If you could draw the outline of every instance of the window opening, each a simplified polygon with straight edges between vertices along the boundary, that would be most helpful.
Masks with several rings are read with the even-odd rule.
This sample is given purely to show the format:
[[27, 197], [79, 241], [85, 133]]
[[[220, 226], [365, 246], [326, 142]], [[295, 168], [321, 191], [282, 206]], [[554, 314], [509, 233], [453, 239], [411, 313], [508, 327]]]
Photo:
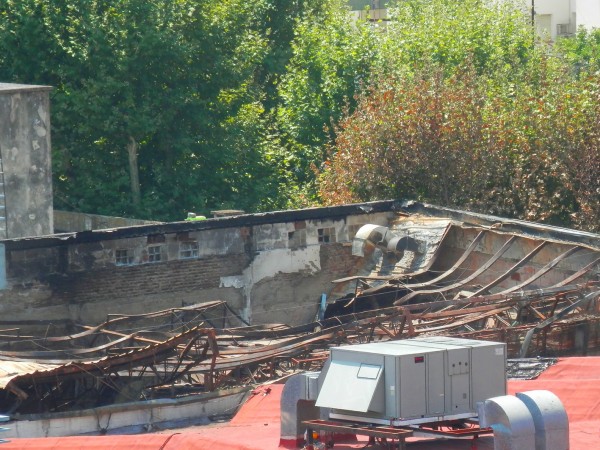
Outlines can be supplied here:
[[161, 260], [161, 246], [151, 246], [149, 247], [148, 248], [148, 261], [151, 262], [160, 262]]
[[198, 243], [194, 241], [190, 241], [186, 242], [180, 242], [180, 259], [187, 259], [198, 258]]
[[319, 228], [318, 231], [318, 242], [321, 243], [335, 243], [336, 241], [336, 236], [335, 227], [328, 227], [326, 228]]
[[133, 256], [130, 251], [131, 250], [123, 249], [117, 249], [115, 254], [116, 264], [117, 266], [121, 266], [130, 265], [133, 263]]

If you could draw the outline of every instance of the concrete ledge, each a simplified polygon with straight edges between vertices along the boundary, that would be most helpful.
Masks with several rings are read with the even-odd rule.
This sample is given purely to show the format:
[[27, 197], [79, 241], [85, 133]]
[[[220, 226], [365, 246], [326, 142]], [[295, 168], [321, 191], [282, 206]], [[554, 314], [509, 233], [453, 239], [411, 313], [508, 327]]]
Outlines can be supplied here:
[[162, 399], [113, 405], [78, 411], [53, 414], [19, 416], [6, 424], [10, 429], [2, 437], [11, 438], [55, 437], [64, 436], [110, 434], [133, 434], [163, 428], [171, 428], [210, 423], [210, 416], [233, 415], [243, 402], [251, 387], [243, 387], [228, 390], [184, 397], [176, 399]]

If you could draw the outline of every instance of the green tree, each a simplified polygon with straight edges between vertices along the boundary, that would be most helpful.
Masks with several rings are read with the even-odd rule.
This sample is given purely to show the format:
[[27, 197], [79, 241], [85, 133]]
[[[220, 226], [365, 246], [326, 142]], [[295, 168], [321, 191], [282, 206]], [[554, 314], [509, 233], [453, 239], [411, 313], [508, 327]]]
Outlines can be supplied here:
[[187, 209], [210, 209], [231, 201], [230, 182], [236, 170], [245, 165], [249, 149], [236, 146], [223, 147], [228, 130], [238, 113], [256, 101], [252, 83], [257, 66], [262, 63], [266, 49], [265, 38], [258, 32], [266, 4], [263, 0], [250, 1], [228, 0], [221, 2], [124, 0], [119, 2], [74, 0], [63, 2], [26, 0], [4, 2], [0, 10], [2, 16], [0, 69], [5, 79], [22, 82], [53, 85], [53, 130], [55, 178], [58, 205], [94, 212], [160, 218], [178, 218]]
[[558, 54], [572, 67], [574, 74], [578, 75], [581, 74], [585, 75], [594, 73], [600, 69], [600, 29], [587, 30], [582, 28], [572, 37], [560, 37], [556, 43], [556, 49]]
[[401, 0], [393, 3], [389, 10], [390, 19], [384, 41], [381, 46], [379, 66], [384, 72], [404, 74], [406, 70], [425, 67], [433, 63], [439, 67], [443, 67], [447, 75], [451, 75], [456, 67], [460, 66], [469, 60], [478, 73], [490, 73], [498, 71], [513, 73], [518, 77], [520, 69], [528, 62], [534, 41], [533, 32], [528, 17], [524, 14], [520, 3], [509, 0], [500, 2], [476, 0], [455, 1], [451, 0]]
[[286, 175], [291, 190], [295, 192], [296, 202], [300, 204], [313, 201], [311, 192], [302, 187], [310, 186], [314, 179], [312, 167], [321, 165], [324, 159], [324, 145], [335, 136], [335, 125], [347, 109], [351, 110], [355, 105], [354, 97], [368, 81], [372, 62], [376, 54], [377, 32], [366, 22], [352, 20], [345, 2], [338, 0], [329, 0], [321, 3], [320, 8], [312, 14], [308, 14], [297, 22], [292, 48], [293, 54], [278, 89], [279, 101], [276, 108], [277, 142], [285, 148], [284, 154], [279, 156], [280, 166]]
[[519, 10], [495, 3], [436, 0], [407, 0], [397, 5], [375, 65], [377, 78], [360, 97], [357, 109], [341, 121], [335, 140], [330, 147], [330, 160], [319, 174], [320, 197], [327, 204], [387, 198], [411, 198], [507, 216], [596, 230], [600, 187], [597, 174], [600, 167], [598, 116], [599, 109], [598, 74], [592, 74], [594, 39], [581, 34], [573, 41], [551, 48], [533, 37], [531, 28]]

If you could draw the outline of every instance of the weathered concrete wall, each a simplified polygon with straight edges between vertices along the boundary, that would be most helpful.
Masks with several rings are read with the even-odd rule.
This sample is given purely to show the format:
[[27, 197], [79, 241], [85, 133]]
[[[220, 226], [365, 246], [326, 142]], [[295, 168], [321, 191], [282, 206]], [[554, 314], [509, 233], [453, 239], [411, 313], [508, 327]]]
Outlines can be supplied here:
[[43, 86], [29, 86], [0, 83], [0, 153], [4, 174], [4, 185], [0, 194], [5, 195], [6, 215], [6, 224], [3, 235], [7, 238], [48, 235], [53, 233], [53, 214], [51, 159], [49, 87]]
[[6, 250], [7, 288], [0, 291], [0, 315], [16, 320], [72, 320], [79, 323], [98, 323], [104, 321], [108, 313], [136, 314], [212, 300], [224, 300], [243, 317], [255, 324], [277, 322], [297, 325], [314, 319], [322, 292], [329, 295], [334, 287], [331, 280], [352, 274], [365, 260], [351, 256], [351, 239], [358, 228], [366, 223], [387, 223], [395, 215], [389, 212], [350, 215], [335, 219], [303, 219], [246, 226], [210, 227], [230, 219], [212, 219], [201, 224], [169, 224], [173, 228], [187, 227], [187, 231], [159, 233], [166, 228], [158, 225], [146, 234], [110, 237], [124, 230], [104, 231], [105, 239], [90, 240], [91, 232], [56, 238], [46, 247], [27, 241], [24, 249], [21, 241], [16, 241]]
[[[564, 260], [535, 283], [542, 287], [559, 282], [597, 257], [597, 252], [591, 250], [590, 243], [600, 242], [600, 236], [510, 221], [497, 227], [497, 219], [448, 210], [434, 210], [426, 205], [406, 206], [419, 212], [429, 208], [423, 216], [439, 213], [441, 217], [451, 217], [453, 225], [446, 219], [417, 219], [394, 201], [280, 212], [212, 219], [198, 222], [181, 222], [75, 233], [33, 238], [0, 241], [5, 248], [6, 287], [0, 290], [0, 322], [12, 320], [43, 320], [54, 323], [63, 323], [68, 320], [87, 324], [104, 322], [108, 313], [137, 314], [207, 301], [224, 300], [237, 312], [254, 324], [273, 323], [301, 324], [315, 319], [322, 293], [329, 299], [336, 299], [355, 289], [356, 281], [334, 284], [333, 280], [356, 275], [376, 274], [388, 264], [378, 248], [365, 258], [352, 256], [352, 239], [361, 226], [367, 224], [399, 227], [415, 233], [404, 226], [435, 228], [435, 233], [427, 233], [437, 246], [447, 223], [449, 231], [439, 248], [431, 270], [435, 274], [449, 270], [484, 225], [488, 229], [486, 237], [455, 273], [462, 276], [478, 269], [502, 246], [508, 237], [503, 229], [512, 227], [519, 236], [517, 244], [493, 267], [466, 289], [486, 284], [505, 272], [548, 236], [553, 240], [529, 264], [502, 281], [498, 288], [514, 286], [528, 278], [533, 272], [578, 242], [584, 242], [580, 252]], [[396, 265], [405, 272], [415, 270], [412, 266], [400, 267], [397, 260]], [[471, 219], [477, 226], [462, 225]]]
[[172, 399], [168, 398], [103, 406], [91, 409], [68, 412], [26, 416], [19, 420], [13, 420], [5, 424], [8, 429], [2, 434], [2, 438], [41, 438], [65, 436], [144, 433], [154, 428], [174, 428], [205, 424], [209, 421], [209, 417], [229, 414], [237, 409], [247, 396], [248, 387], [226, 389], [222, 391]]

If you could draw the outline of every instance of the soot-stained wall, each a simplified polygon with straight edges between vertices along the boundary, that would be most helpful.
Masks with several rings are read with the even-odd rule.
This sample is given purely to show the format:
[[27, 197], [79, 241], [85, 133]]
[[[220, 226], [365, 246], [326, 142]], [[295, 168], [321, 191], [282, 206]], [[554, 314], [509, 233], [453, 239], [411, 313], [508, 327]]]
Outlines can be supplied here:
[[351, 239], [360, 226], [367, 223], [387, 224], [394, 215], [387, 204], [383, 211], [345, 213], [341, 210], [322, 209], [322, 217], [311, 210], [208, 220], [198, 223], [177, 223], [99, 231], [91, 231], [45, 237], [5, 241], [6, 253], [7, 287], [0, 291], [0, 315], [16, 320], [72, 321], [89, 324], [103, 322], [109, 313], [138, 314], [213, 300], [224, 300], [244, 318], [255, 324], [268, 323], [298, 324], [314, 320], [322, 293], [329, 295], [334, 287], [332, 280], [353, 274], [365, 260], [351, 255]]

